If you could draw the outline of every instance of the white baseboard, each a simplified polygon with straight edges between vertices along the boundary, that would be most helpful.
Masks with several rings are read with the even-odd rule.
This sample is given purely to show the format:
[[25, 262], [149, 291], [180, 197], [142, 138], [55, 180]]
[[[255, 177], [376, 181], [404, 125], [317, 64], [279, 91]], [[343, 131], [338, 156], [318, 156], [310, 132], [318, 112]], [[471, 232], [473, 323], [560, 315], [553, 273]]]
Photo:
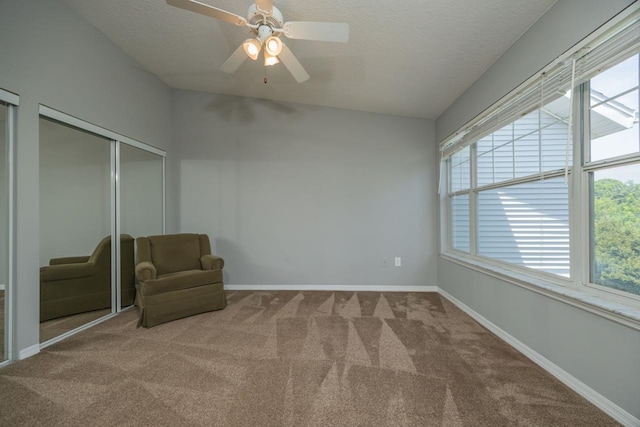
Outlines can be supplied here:
[[364, 292], [368, 291], [377, 292], [438, 292], [437, 286], [415, 285], [400, 286], [386, 285], [343, 285], [321, 284], [294, 285], [276, 284], [266, 284], [262, 285], [254, 284], [250, 285], [234, 284], [224, 284], [226, 290], [261, 290], [278, 291], [282, 290], [297, 291], [359, 291]]
[[640, 420], [584, 383], [514, 337], [475, 311], [442, 289], [438, 289], [439, 293], [459, 308], [493, 333], [515, 348], [573, 390], [585, 398], [597, 407], [625, 426], [640, 426]]
[[22, 360], [32, 356], [40, 352], [40, 345], [38, 344], [34, 344], [24, 349], [20, 350], [18, 356], [18, 360]]
[[0, 284], [0, 291], [4, 291], [6, 286], [5, 284]]

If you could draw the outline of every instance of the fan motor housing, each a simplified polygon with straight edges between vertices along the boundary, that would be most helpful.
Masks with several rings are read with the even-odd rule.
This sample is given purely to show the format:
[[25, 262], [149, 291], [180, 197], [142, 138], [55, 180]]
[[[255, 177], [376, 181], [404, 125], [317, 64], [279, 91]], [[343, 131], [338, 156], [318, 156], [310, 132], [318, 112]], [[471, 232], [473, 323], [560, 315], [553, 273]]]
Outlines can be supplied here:
[[[255, 25], [265, 24], [273, 28], [282, 28], [284, 23], [284, 19], [282, 14], [274, 5], [271, 15], [264, 15], [258, 11], [256, 4], [252, 4], [249, 8], [247, 14], [247, 19], [250, 24]], [[259, 32], [256, 28], [251, 30], [256, 34]], [[273, 36], [279, 36], [279, 33], [274, 33]]]

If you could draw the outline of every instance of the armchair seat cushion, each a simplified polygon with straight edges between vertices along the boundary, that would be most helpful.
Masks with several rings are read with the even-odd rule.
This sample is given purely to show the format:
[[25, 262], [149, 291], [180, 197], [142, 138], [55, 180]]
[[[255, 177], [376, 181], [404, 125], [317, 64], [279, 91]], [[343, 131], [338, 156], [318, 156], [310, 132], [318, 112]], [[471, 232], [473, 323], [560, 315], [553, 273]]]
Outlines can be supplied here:
[[140, 284], [140, 291], [143, 296], [147, 296], [154, 295], [202, 286], [210, 285], [216, 283], [222, 283], [223, 279], [222, 270], [186, 270], [162, 275], [158, 275], [156, 279], [148, 280]]

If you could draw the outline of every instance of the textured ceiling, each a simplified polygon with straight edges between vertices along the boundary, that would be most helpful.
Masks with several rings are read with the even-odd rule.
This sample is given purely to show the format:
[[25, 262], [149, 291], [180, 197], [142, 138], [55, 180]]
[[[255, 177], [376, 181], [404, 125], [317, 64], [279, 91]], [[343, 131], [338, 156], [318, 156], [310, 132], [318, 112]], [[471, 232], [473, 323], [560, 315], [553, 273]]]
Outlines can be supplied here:
[[[554, 4], [555, 0], [392, 0], [386, 2], [358, 0], [274, 1], [287, 21], [347, 22], [350, 26], [350, 40], [347, 44], [284, 39], [312, 78], [298, 85], [281, 63], [268, 69], [269, 84], [263, 84], [264, 67], [260, 62], [247, 60], [235, 74], [225, 74], [218, 69], [233, 51], [250, 35], [247, 29], [169, 6], [164, 0], [64, 0], [68, 5], [97, 28], [148, 71], [156, 75], [172, 88], [211, 92], [432, 119], [437, 118], [521, 35]], [[200, 1], [244, 16], [251, 1], [201, 0]]]

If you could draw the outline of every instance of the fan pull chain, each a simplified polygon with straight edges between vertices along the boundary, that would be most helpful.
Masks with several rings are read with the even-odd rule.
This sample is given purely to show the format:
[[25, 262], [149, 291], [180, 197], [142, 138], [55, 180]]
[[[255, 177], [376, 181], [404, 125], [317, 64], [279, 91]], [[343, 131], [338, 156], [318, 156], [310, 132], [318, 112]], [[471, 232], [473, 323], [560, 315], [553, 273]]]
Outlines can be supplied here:
[[264, 78], [263, 80], [266, 85], [268, 83], [267, 72], [267, 68], [265, 65], [264, 70]]

